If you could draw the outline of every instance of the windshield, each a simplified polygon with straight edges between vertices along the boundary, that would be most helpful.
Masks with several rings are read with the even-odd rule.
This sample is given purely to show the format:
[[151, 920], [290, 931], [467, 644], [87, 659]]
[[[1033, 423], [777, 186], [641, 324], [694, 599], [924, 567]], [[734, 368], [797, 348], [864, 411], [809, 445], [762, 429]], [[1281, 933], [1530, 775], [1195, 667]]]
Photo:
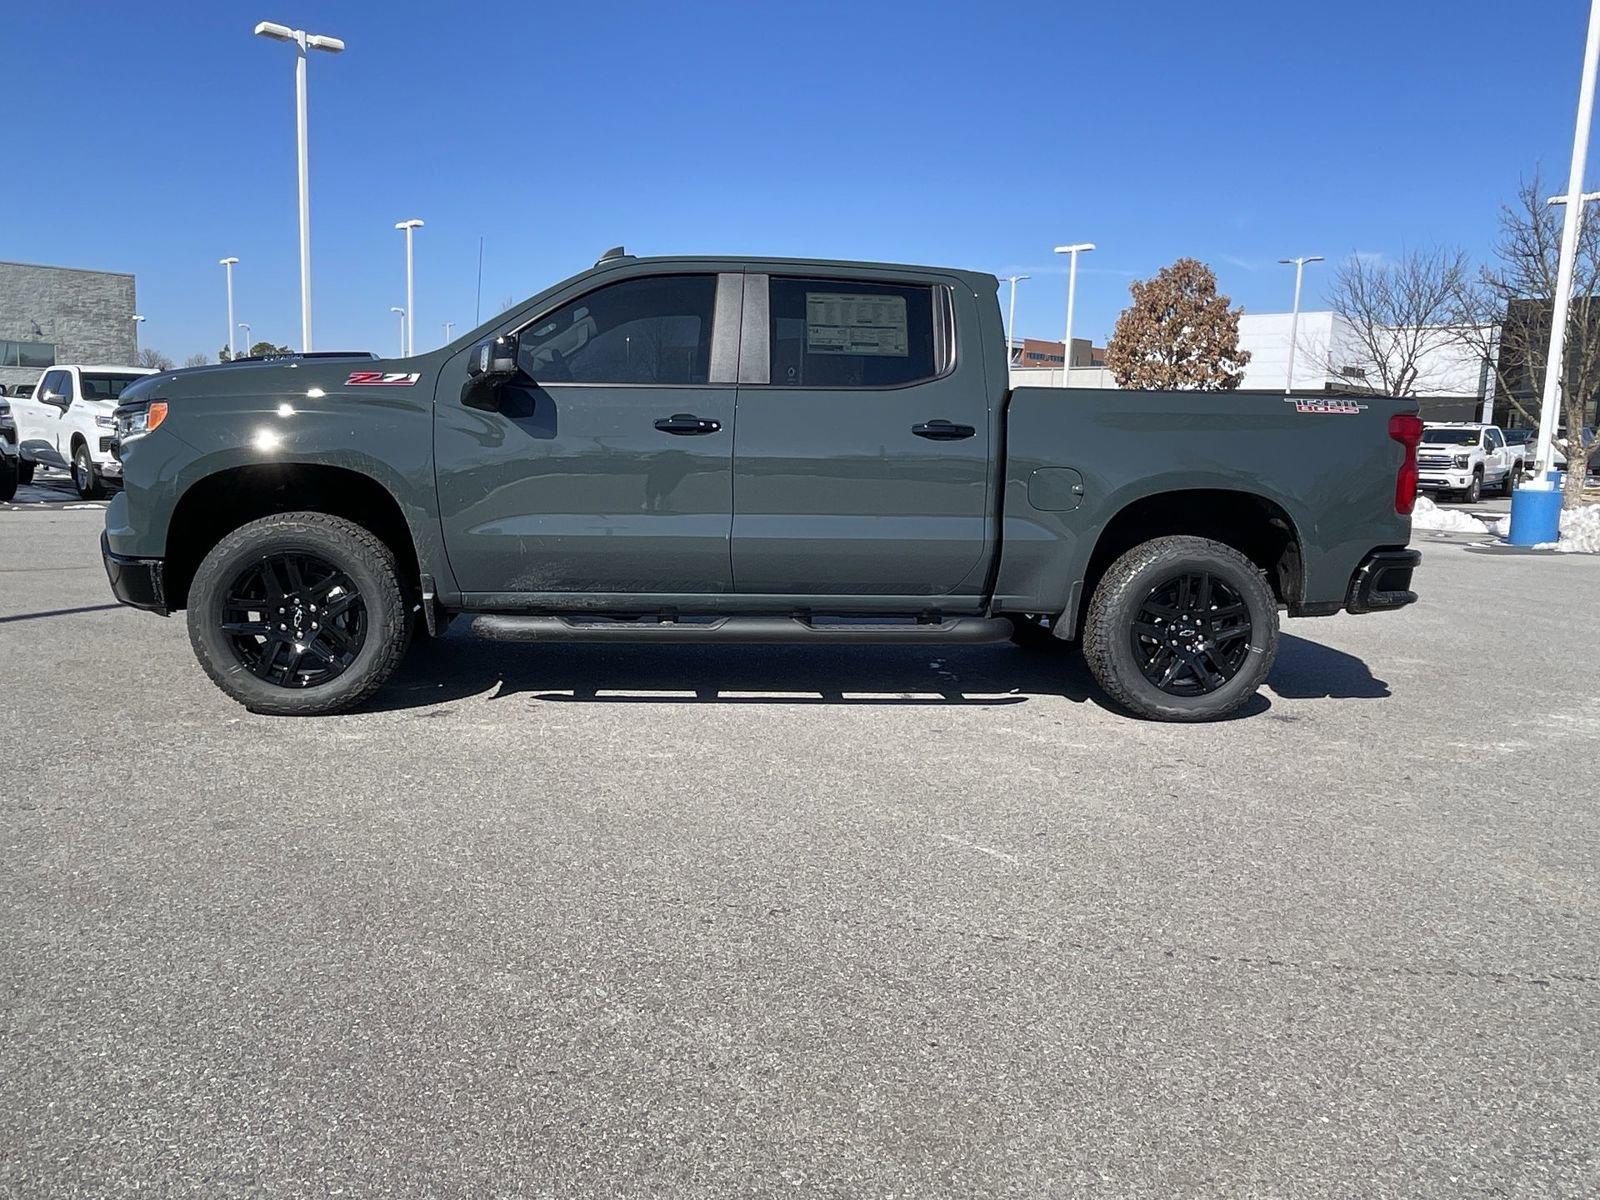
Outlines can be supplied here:
[[1422, 439], [1423, 444], [1468, 446], [1477, 444], [1481, 433], [1475, 429], [1441, 429], [1425, 429]]
[[145, 376], [139, 375], [128, 375], [100, 373], [85, 373], [80, 376], [81, 398], [89, 400], [114, 400], [120, 397], [124, 389]]

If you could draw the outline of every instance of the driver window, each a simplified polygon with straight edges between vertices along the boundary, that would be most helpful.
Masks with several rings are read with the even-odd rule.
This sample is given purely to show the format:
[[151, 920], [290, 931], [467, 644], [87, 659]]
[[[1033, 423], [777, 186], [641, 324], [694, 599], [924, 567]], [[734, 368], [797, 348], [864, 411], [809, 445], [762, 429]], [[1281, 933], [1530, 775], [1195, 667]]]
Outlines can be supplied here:
[[69, 372], [62, 372], [60, 380], [60, 386], [56, 389], [62, 397], [70, 404], [75, 398], [72, 374]]
[[537, 383], [644, 384], [707, 384], [717, 277], [713, 275], [641, 277], [612, 284], [574, 300], [526, 327], [519, 336], [518, 359], [520, 368]]

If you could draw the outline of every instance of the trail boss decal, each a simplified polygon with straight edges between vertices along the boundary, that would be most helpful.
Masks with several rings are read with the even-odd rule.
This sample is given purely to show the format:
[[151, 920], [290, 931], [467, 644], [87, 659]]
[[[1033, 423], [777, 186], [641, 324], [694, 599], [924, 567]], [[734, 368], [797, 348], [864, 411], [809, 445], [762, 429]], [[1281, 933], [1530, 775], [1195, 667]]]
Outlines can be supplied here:
[[1285, 403], [1295, 403], [1297, 412], [1307, 413], [1356, 414], [1370, 407], [1347, 398], [1301, 398], [1285, 397]]
[[381, 372], [376, 371], [352, 371], [346, 381], [346, 386], [413, 386], [420, 377], [419, 373]]

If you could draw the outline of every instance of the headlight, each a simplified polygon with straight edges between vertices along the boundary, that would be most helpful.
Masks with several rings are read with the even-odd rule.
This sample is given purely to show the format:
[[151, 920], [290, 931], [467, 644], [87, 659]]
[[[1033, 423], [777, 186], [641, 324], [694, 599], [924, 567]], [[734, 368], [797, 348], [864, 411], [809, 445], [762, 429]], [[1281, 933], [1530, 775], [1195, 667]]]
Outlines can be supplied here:
[[114, 416], [104, 415], [97, 415], [95, 418], [96, 425], [101, 428], [112, 429], [116, 427], [116, 420]]
[[1469, 455], [1456, 455], [1453, 460], [1455, 468], [1459, 470], [1463, 470], [1468, 468], [1471, 460]]
[[165, 401], [153, 401], [148, 406], [118, 412], [114, 419], [115, 433], [120, 442], [154, 430], [162, 424], [167, 414], [168, 406]]

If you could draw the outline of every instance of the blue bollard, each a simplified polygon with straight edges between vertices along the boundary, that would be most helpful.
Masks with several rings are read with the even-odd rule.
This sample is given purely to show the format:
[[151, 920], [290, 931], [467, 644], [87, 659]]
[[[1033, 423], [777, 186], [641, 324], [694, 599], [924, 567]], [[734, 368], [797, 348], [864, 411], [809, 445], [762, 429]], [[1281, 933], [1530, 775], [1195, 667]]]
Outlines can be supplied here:
[[1529, 546], [1556, 541], [1559, 537], [1559, 521], [1564, 494], [1559, 490], [1541, 491], [1523, 487], [1515, 491], [1512, 496], [1508, 541], [1510, 545]]

